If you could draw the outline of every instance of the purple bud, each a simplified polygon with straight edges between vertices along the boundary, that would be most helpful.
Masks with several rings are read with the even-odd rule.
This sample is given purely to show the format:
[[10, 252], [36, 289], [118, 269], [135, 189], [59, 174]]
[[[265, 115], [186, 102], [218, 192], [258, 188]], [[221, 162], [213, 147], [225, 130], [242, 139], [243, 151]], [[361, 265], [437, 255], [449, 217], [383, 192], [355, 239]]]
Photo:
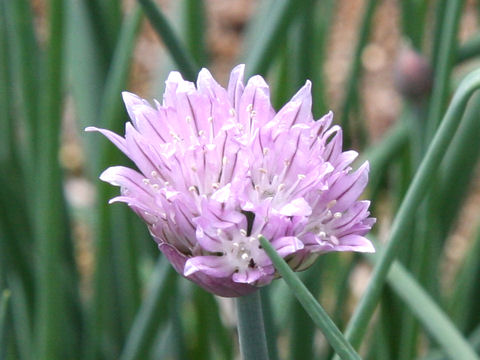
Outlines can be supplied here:
[[416, 102], [421, 100], [430, 93], [432, 87], [433, 77], [432, 69], [427, 59], [408, 45], [406, 44], [401, 47], [399, 52], [394, 71], [394, 79], [397, 90], [406, 98]]

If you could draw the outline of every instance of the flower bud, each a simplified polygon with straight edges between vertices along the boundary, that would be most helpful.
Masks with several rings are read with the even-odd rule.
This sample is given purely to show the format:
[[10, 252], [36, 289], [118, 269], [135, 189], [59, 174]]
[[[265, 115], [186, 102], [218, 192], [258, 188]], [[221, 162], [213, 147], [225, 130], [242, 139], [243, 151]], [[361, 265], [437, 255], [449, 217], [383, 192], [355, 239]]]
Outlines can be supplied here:
[[400, 50], [394, 70], [394, 79], [396, 88], [405, 98], [416, 102], [421, 100], [429, 94], [432, 88], [433, 76], [431, 67], [427, 59], [422, 55], [408, 45], [403, 45]]

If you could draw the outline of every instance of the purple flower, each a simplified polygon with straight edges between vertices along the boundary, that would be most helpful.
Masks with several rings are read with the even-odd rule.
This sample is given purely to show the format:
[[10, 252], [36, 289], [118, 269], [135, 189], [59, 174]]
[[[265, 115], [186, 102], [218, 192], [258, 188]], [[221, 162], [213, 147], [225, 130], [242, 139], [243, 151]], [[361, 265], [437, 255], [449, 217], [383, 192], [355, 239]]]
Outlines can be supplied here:
[[303, 270], [310, 266], [319, 254], [334, 251], [374, 252], [373, 245], [364, 237], [376, 220], [368, 216], [369, 201], [357, 200], [367, 184], [368, 162], [353, 172], [349, 166], [358, 154], [353, 151], [342, 152], [342, 129], [338, 126], [330, 127], [333, 114], [329, 113], [317, 121], [312, 118], [311, 82], [307, 82], [289, 102], [276, 114], [270, 103], [268, 86], [261, 76], [253, 76], [244, 87], [243, 79], [244, 65], [238, 65], [232, 72], [227, 90], [221, 87], [205, 68], [200, 71], [196, 84], [183, 80], [179, 72], [170, 72], [162, 104], [155, 101], [155, 107], [133, 94], [122, 93], [132, 123], [126, 123], [125, 139], [107, 130], [90, 127], [86, 130], [101, 132], [137, 165], [139, 171], [120, 166], [110, 167], [101, 174], [100, 179], [121, 187], [121, 194], [109, 202], [126, 202], [147, 224], [159, 247], [180, 274], [215, 294], [228, 297], [244, 295], [272, 281], [277, 275], [271, 262], [259, 243], [258, 236], [263, 235], [294, 270]]

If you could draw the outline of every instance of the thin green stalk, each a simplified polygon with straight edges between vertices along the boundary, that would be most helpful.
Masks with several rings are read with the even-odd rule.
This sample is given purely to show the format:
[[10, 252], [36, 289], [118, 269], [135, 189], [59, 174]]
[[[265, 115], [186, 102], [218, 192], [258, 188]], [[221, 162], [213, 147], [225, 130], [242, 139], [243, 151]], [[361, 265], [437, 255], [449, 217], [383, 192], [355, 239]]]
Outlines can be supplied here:
[[329, 343], [340, 357], [345, 360], [361, 359], [360, 357], [333, 322], [325, 311], [295, 274], [289, 266], [278, 254], [268, 240], [261, 236], [259, 240], [263, 248], [272, 261], [276, 269], [283, 278], [291, 290], [303, 306], [310, 316], [312, 320], [323, 333]]
[[449, 233], [458, 215], [471, 183], [475, 176], [476, 165], [480, 157], [480, 148], [477, 141], [480, 137], [480, 123], [478, 120], [478, 115], [480, 111], [480, 95], [476, 94], [472, 99], [467, 108], [461, 125], [443, 161], [439, 176], [439, 192], [443, 197], [436, 197], [434, 206], [439, 210], [439, 213], [441, 230], [444, 236]]
[[158, 6], [151, 0], [138, 0], [151, 24], [163, 41], [174, 61], [186, 79], [191, 81], [195, 80], [199, 69], [198, 66], [184, 47], [172, 28], [167, 19], [160, 10]]
[[314, 63], [314, 54], [317, 50], [314, 45], [315, 31], [314, 24], [315, 14], [316, 0], [307, 0], [306, 3], [297, 19], [298, 23], [298, 30], [294, 37], [297, 47], [295, 53], [296, 57], [295, 78], [294, 84], [296, 88], [302, 86], [307, 79], [312, 79], [312, 76], [317, 64]]
[[264, 325], [263, 318], [261, 300], [259, 291], [256, 291], [250, 294], [236, 298], [236, 303], [238, 322], [238, 333], [241, 353], [244, 360], [254, 359], [259, 360], [268, 360], [268, 351]]
[[344, 137], [347, 145], [347, 147], [351, 140], [352, 133], [357, 130], [364, 135], [366, 134], [365, 125], [358, 120], [354, 123], [351, 122], [350, 117], [354, 103], [356, 102], [357, 92], [360, 77], [361, 65], [361, 55], [368, 41], [370, 30], [375, 9], [379, 2], [378, 0], [369, 0], [365, 8], [359, 31], [359, 38], [358, 38], [350, 67], [345, 89], [344, 96], [341, 108], [341, 115], [340, 122], [344, 133]]
[[326, 84], [324, 71], [328, 44], [331, 26], [332, 22], [335, 17], [334, 11], [335, 11], [336, 0], [321, 0], [316, 9], [315, 17], [314, 44], [315, 50], [313, 56], [313, 62], [315, 65], [313, 69], [312, 79], [312, 95], [314, 99], [312, 111], [315, 119], [327, 112], [330, 108], [328, 104], [326, 92]]
[[61, 357], [62, 328], [59, 314], [64, 314], [64, 289], [60, 286], [61, 282], [59, 264], [62, 263], [60, 253], [64, 232], [63, 214], [58, 205], [62, 204], [61, 175], [58, 159], [59, 140], [62, 106], [63, 76], [63, 46], [64, 0], [50, 0], [49, 5], [49, 39], [44, 82], [41, 112], [42, 119], [39, 123], [38, 135], [42, 145], [38, 150], [37, 160], [38, 172], [36, 194], [36, 249], [38, 256], [38, 305], [36, 312], [37, 359], [46, 360]]
[[471, 96], [480, 86], [480, 69], [467, 75], [460, 85], [455, 94], [440, 126], [412, 182], [392, 224], [390, 239], [384, 250], [380, 253], [380, 257], [373, 271], [371, 279], [363, 297], [356, 309], [347, 328], [346, 336], [354, 346], [358, 346], [365, 334], [365, 329], [372, 316], [381, 294], [389, 269], [397, 254], [400, 246], [404, 240], [415, 217], [415, 211], [427, 191], [445, 153], [458, 127], [467, 103]]
[[0, 299], [0, 359], [4, 360], [6, 356], [7, 342], [7, 311], [9, 303], [10, 295], [10, 290], [6, 289], [2, 291]]
[[[123, 108], [120, 93], [126, 87], [132, 61], [132, 54], [142, 18], [142, 13], [139, 7], [135, 7], [131, 14], [127, 15], [122, 26], [108, 75], [106, 80], [102, 98], [100, 117], [101, 125], [108, 129], [117, 130], [122, 130], [123, 126], [123, 120], [122, 115]], [[105, 142], [101, 153], [105, 153], [108, 146]], [[101, 164], [102, 168], [104, 164]]]
[[[94, 359], [104, 343], [113, 341], [106, 338], [115, 336], [121, 328], [118, 323], [117, 306], [124, 311], [124, 319], [131, 319], [135, 312], [138, 302], [136, 298], [139, 295], [129, 291], [138, 292], [138, 287], [135, 260], [132, 253], [127, 250], [133, 240], [126, 237], [130, 234], [123, 231], [118, 234], [122, 243], [121, 247], [114, 252], [112, 242], [116, 220], [112, 218], [111, 209], [107, 208], [106, 204], [112, 196], [112, 189], [106, 184], [98, 182], [100, 203], [96, 217], [97, 235], [95, 257], [94, 291], [91, 305], [89, 343], [86, 348], [87, 358]], [[122, 26], [110, 69], [107, 77], [102, 96], [100, 115], [101, 126], [115, 131], [122, 127], [124, 120], [122, 116], [122, 106], [120, 93], [126, 86], [132, 59], [131, 55], [139, 28], [142, 13], [137, 6], [125, 19]], [[112, 159], [117, 156], [114, 148], [105, 142], [100, 147], [98, 159], [95, 164], [97, 173], [111, 164]], [[123, 278], [117, 282], [127, 293], [123, 293], [121, 297], [115, 294], [115, 280], [113, 270], [116, 264], [118, 269], [123, 267], [122, 272], [127, 275], [126, 283], [122, 283]], [[128, 309], [118, 305], [122, 301], [128, 305]], [[122, 210], [112, 210], [125, 215], [126, 208]], [[111, 257], [112, 253], [120, 254], [115, 260]]]
[[206, 18], [204, 0], [185, 0], [184, 2], [185, 12], [184, 10], [185, 18], [185, 30], [186, 46], [196, 63], [202, 65], [206, 65], [208, 62], [208, 57], [207, 48], [205, 42], [206, 30], [206, 26], [205, 22]]
[[468, 60], [472, 58], [480, 55], [480, 32], [476, 32], [471, 38], [469, 38], [466, 42], [459, 46], [456, 55], [455, 59], [456, 63], [461, 63]]
[[[474, 331], [472, 331], [468, 338], [468, 341], [474, 349], [478, 352], [480, 352], [480, 325], [478, 325]], [[434, 350], [430, 352], [425, 356], [423, 358], [422, 356], [421, 360], [444, 360], [448, 357], [445, 355], [445, 351], [438, 350]]]
[[8, 14], [12, 19], [11, 23], [12, 28], [8, 35], [13, 40], [13, 44], [15, 59], [14, 63], [17, 67], [21, 102], [20, 109], [25, 113], [21, 114], [25, 117], [24, 128], [27, 137], [26, 150], [27, 162], [31, 162], [26, 166], [31, 166], [33, 162], [32, 156], [37, 148], [38, 134], [38, 128], [39, 102], [35, 100], [38, 99], [40, 81], [39, 51], [35, 32], [33, 26], [34, 22], [30, 2], [25, 0], [20, 0], [16, 1], [7, 1], [6, 4], [10, 10]]
[[[314, 359], [315, 351], [314, 347], [315, 327], [309, 316], [303, 308], [297, 301], [293, 305], [291, 312], [292, 320], [290, 342], [290, 359], [302, 359], [306, 360], [310, 359]], [[313, 295], [317, 297], [320, 291], [322, 281], [321, 280], [324, 274], [322, 271], [323, 268], [321, 260], [317, 260], [315, 264], [304, 273], [303, 280], [306, 286]]]
[[271, 4], [271, 11], [266, 13], [267, 18], [263, 27], [260, 31], [255, 34], [256, 39], [252, 46], [243, 52], [247, 55], [245, 60], [246, 66], [247, 77], [257, 74], [266, 75], [278, 50], [283, 42], [289, 28], [293, 21], [298, 15], [305, 4], [307, 0], [296, 1], [292, 0], [278, 0]]
[[476, 235], [463, 261], [462, 267], [455, 280], [454, 288], [450, 300], [450, 305], [452, 316], [455, 320], [458, 326], [463, 332], [467, 332], [477, 324], [479, 316], [478, 309], [478, 286], [480, 278], [480, 226], [478, 226]]
[[448, 92], [449, 81], [456, 49], [456, 40], [459, 22], [465, 0], [448, 0], [446, 6], [442, 23], [441, 35], [439, 39], [438, 51], [434, 76], [435, 81], [433, 87], [429, 108], [427, 120], [427, 143], [433, 136], [441, 118]]
[[157, 331], [167, 319], [168, 311], [171, 297], [174, 297], [176, 292], [175, 285], [177, 274], [165, 258], [161, 257], [152, 272], [145, 299], [144, 299], [131, 328], [121, 355], [119, 360], [124, 360], [145, 359], [146, 355], [151, 348]]
[[363, 152], [357, 163], [362, 163], [368, 160], [370, 164], [370, 170], [369, 174], [370, 182], [370, 188], [374, 189], [377, 188], [379, 182], [385, 171], [385, 168], [391, 164], [393, 159], [398, 155], [399, 150], [407, 145], [408, 141], [408, 128], [404, 122], [399, 122], [385, 134], [381, 141], [372, 145]]
[[27, 301], [23, 284], [19, 277], [11, 274], [7, 279], [8, 286], [11, 291], [11, 302], [10, 309], [12, 329], [18, 349], [19, 360], [31, 360], [36, 359], [35, 354], [32, 337], [32, 324], [33, 322], [29, 313], [29, 305]]
[[421, 321], [423, 326], [442, 347], [452, 360], [458, 359], [467, 360], [478, 360], [479, 357], [447, 316], [428, 294], [422, 288], [399, 262], [395, 262], [392, 266], [387, 279], [389, 285], [405, 303], [413, 314]]
[[277, 333], [276, 323], [273, 312], [273, 305], [271, 300], [270, 291], [270, 287], [266, 287], [259, 289], [262, 303], [262, 310], [264, 321], [265, 331], [267, 343], [268, 352], [269, 356], [269, 360], [278, 360], [279, 358], [277, 346]]

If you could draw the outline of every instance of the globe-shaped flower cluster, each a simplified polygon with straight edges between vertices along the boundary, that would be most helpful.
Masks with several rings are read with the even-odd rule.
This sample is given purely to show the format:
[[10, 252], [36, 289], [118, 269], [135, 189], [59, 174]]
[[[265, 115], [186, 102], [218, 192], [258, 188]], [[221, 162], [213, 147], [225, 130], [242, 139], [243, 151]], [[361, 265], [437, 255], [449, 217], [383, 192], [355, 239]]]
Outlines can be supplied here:
[[338, 126], [331, 126], [332, 112], [314, 122], [312, 114], [311, 83], [307, 82], [288, 103], [276, 113], [271, 105], [268, 86], [261, 76], [252, 76], [244, 86], [243, 79], [244, 65], [233, 68], [227, 90], [220, 86], [205, 68], [200, 71], [196, 84], [183, 80], [179, 72], [171, 72], [167, 80], [162, 104], [156, 101], [154, 106], [134, 94], [122, 93], [131, 122], [126, 123], [125, 138], [107, 130], [90, 127], [86, 129], [101, 132], [135, 163], [139, 170], [115, 165], [104, 171], [99, 178], [121, 188], [121, 195], [110, 200], [125, 202], [145, 221], [158, 246], [179, 273], [213, 293], [223, 296], [241, 296], [271, 282], [277, 275], [271, 262], [259, 243], [259, 236], [263, 235], [294, 270], [302, 270], [310, 266], [319, 254], [334, 251], [374, 252], [373, 245], [364, 237], [376, 220], [368, 216], [369, 201], [358, 201], [368, 180], [368, 162], [353, 171], [350, 166], [358, 154], [354, 151], [342, 151], [342, 129]]

